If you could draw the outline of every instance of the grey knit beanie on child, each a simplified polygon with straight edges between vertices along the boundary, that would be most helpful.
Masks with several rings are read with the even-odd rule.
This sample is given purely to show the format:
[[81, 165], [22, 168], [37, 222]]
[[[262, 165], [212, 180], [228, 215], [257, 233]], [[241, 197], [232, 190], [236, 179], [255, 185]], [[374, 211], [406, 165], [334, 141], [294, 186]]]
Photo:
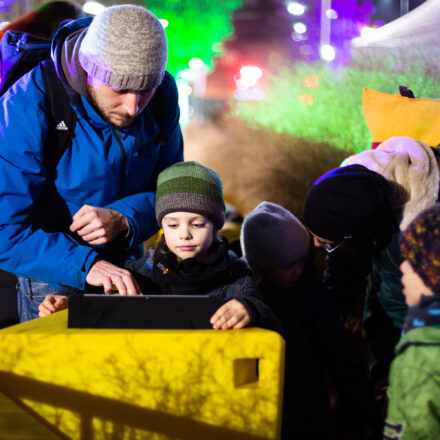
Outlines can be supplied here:
[[282, 267], [294, 262], [304, 257], [307, 253], [309, 249], [309, 234], [307, 230], [293, 214], [281, 206], [271, 202], [265, 201], [261, 203], [245, 217], [242, 227], [240, 240], [243, 253], [252, 269], [260, 269]]
[[79, 51], [79, 62], [88, 75], [110, 86], [126, 90], [142, 91], [151, 89], [158, 86], [161, 82], [164, 74], [167, 61], [167, 42], [163, 27], [159, 20], [150, 12], [141, 6], [129, 5], [120, 5], [107, 8], [94, 18], [83, 39]]

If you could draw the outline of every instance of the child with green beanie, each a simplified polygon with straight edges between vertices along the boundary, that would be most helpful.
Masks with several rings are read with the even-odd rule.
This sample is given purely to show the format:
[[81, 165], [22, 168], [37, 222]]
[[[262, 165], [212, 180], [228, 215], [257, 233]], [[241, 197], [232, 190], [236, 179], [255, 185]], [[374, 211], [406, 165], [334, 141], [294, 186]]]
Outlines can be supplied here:
[[403, 327], [403, 335], [396, 348], [396, 356], [391, 366], [390, 383], [388, 390], [389, 404], [383, 439], [406, 439], [417, 440], [438, 439], [440, 434], [440, 258], [440, 205], [437, 204], [419, 214], [401, 235], [399, 240], [401, 253], [404, 259], [401, 265], [403, 290], [409, 308]]
[[[156, 249], [149, 249], [141, 259], [128, 261], [123, 265], [132, 272], [144, 293], [181, 294], [206, 294], [223, 297], [224, 303], [211, 318], [211, 323], [214, 329], [236, 329], [251, 325], [278, 329], [278, 323], [268, 308], [262, 301], [246, 263], [240, 260], [229, 250], [227, 241], [219, 236], [218, 231], [223, 227], [225, 210], [221, 179], [214, 171], [196, 162], [180, 162], [159, 173], [156, 196], [156, 217], [163, 230], [163, 234]], [[46, 298], [40, 307], [40, 316], [44, 316], [66, 307], [68, 300], [62, 296], [51, 295]], [[63, 289], [60, 293], [73, 294], [72, 289]]]

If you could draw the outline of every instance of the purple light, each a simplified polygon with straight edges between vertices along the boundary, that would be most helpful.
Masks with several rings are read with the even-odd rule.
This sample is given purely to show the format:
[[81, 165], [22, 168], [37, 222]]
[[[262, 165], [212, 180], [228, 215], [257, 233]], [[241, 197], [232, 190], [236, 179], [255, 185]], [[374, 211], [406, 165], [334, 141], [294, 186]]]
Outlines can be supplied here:
[[0, 0], [0, 12], [4, 11], [9, 8], [10, 5], [16, 1], [17, 0]]
[[330, 8], [324, 11], [325, 19], [330, 28], [330, 36], [329, 41], [320, 41], [322, 4], [322, 1], [315, 1], [313, 7], [308, 8], [302, 19], [308, 29], [307, 33], [308, 37], [307, 44], [309, 47], [307, 51], [300, 48], [306, 43], [296, 32], [292, 37], [294, 45], [298, 45], [299, 52], [307, 59], [312, 60], [316, 60], [320, 59], [320, 48], [322, 44], [326, 44], [334, 48], [336, 53], [335, 63], [339, 64], [348, 62], [350, 57], [349, 44], [350, 40], [360, 35], [360, 31], [363, 27], [371, 25], [371, 18], [375, 11], [372, 0], [331, 0], [330, 4]]

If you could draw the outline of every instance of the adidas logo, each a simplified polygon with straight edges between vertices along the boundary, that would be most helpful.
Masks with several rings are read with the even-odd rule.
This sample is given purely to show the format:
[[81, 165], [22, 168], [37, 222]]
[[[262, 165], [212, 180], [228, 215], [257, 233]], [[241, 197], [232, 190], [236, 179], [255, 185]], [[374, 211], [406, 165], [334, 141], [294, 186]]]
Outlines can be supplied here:
[[68, 129], [68, 128], [63, 120], [61, 122], [57, 124], [56, 129], [57, 130], [63, 131], [67, 131]]

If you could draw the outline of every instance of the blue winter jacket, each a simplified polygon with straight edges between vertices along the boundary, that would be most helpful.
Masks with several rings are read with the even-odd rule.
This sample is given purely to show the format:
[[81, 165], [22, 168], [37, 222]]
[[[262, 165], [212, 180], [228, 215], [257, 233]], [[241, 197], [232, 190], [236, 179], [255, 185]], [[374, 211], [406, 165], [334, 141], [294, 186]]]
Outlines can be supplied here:
[[[48, 129], [44, 86], [39, 66], [18, 80], [0, 100], [0, 268], [18, 275], [43, 281], [56, 288], [65, 285], [84, 288], [86, 276], [95, 258], [105, 252], [109, 255], [134, 255], [137, 247], [158, 229], [154, 212], [156, 179], [161, 170], [183, 159], [183, 143], [180, 129], [177, 89], [173, 78], [167, 72], [161, 86], [162, 101], [160, 122], [152, 118], [148, 106], [129, 128], [116, 129], [103, 120], [86, 99], [78, 95], [80, 104], [74, 108], [78, 117], [72, 144], [64, 154], [55, 169], [46, 169], [43, 159], [44, 143]], [[69, 231], [73, 215], [85, 204], [116, 210], [128, 219], [130, 227], [130, 240], [116, 240], [106, 246], [91, 246]]]

